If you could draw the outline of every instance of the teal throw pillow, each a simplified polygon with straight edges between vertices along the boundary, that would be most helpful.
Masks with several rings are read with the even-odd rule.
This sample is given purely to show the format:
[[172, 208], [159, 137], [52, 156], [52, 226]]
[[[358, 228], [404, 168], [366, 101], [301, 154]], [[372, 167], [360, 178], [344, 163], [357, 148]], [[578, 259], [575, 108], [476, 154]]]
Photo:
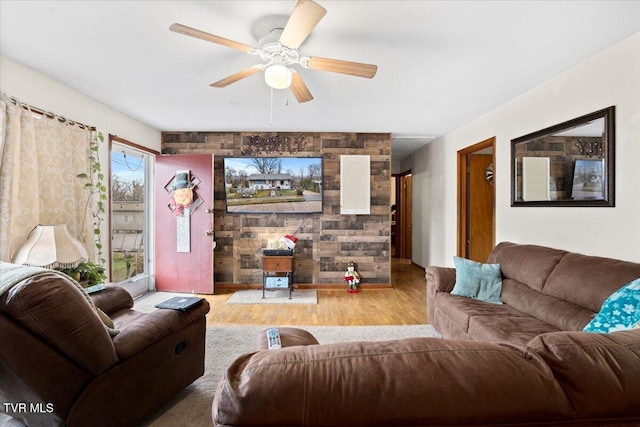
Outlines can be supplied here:
[[640, 327], [640, 278], [638, 278], [614, 292], [603, 304], [600, 310], [584, 329], [584, 331], [606, 333], [637, 328]]
[[491, 303], [502, 304], [500, 297], [502, 286], [502, 278], [500, 264], [485, 264], [454, 256], [453, 260], [456, 270], [456, 281], [451, 294], [468, 297]]

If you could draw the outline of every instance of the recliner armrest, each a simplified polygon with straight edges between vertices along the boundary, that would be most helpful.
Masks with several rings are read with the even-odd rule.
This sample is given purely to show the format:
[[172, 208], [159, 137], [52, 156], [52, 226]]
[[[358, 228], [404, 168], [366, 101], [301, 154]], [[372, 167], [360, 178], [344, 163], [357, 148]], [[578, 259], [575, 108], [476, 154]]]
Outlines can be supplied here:
[[431, 266], [426, 269], [425, 279], [426, 278], [428, 287], [432, 287], [437, 292], [452, 292], [456, 279], [456, 273], [454, 268]]
[[[304, 345], [318, 345], [319, 343], [313, 335], [307, 331], [302, 329], [290, 327], [279, 327], [281, 343], [283, 348], [288, 347]], [[269, 348], [266, 332], [269, 329], [263, 329], [255, 338], [253, 347], [254, 351], [268, 350]]]
[[103, 290], [90, 294], [91, 297], [95, 305], [108, 315], [122, 309], [133, 308], [134, 302], [130, 294], [122, 287], [115, 285], [106, 285]]
[[123, 310], [114, 314], [113, 319], [116, 326], [121, 332], [112, 339], [119, 360], [127, 359], [165, 338], [194, 323], [204, 319], [210, 308], [208, 301], [204, 300], [196, 306], [184, 312], [170, 309], [160, 309], [147, 313], [141, 313], [134, 310]]

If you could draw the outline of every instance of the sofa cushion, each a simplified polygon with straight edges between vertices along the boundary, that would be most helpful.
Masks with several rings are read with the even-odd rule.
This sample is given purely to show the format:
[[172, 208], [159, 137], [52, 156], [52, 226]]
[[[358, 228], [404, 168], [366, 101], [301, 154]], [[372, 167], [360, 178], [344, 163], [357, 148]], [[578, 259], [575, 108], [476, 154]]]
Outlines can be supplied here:
[[540, 292], [544, 286], [548, 276], [554, 269], [558, 263], [567, 252], [562, 250], [533, 245], [524, 245], [507, 242], [502, 242], [494, 248], [489, 257], [488, 262], [500, 264], [503, 278], [510, 278], [527, 285]]
[[434, 308], [433, 314], [429, 323], [433, 326], [440, 335], [449, 339], [464, 340], [471, 340], [471, 338], [468, 334], [466, 329], [462, 329], [447, 316], [448, 313], [441, 312], [436, 308]]
[[467, 297], [490, 303], [501, 304], [500, 295], [502, 287], [502, 278], [499, 264], [485, 264], [454, 256], [453, 259], [456, 270], [456, 281], [450, 294]]
[[604, 303], [600, 311], [595, 317], [584, 329], [586, 331], [607, 333], [622, 330], [626, 330], [640, 327], [640, 277], [614, 292]]
[[640, 277], [640, 264], [606, 258], [582, 255], [575, 253], [567, 253], [550, 275], [542, 292], [555, 297], [589, 309], [594, 312], [598, 312], [606, 299], [618, 289], [633, 280]]
[[507, 305], [501, 305], [488, 303], [481, 301], [454, 295], [447, 293], [438, 293], [435, 304], [439, 315], [445, 316], [451, 319], [458, 327], [464, 331], [468, 331], [470, 318], [474, 316], [488, 316], [525, 317], [529, 316]]
[[560, 332], [540, 335], [530, 342], [526, 351], [542, 358], [548, 365], [578, 414], [581, 418], [632, 417], [640, 417], [640, 330], [634, 330], [603, 334], [596, 334], [585, 332]]
[[522, 312], [539, 319], [551, 325], [560, 330], [573, 330], [577, 331], [582, 330], [587, 323], [592, 319], [595, 313], [583, 307], [536, 291], [526, 285], [511, 279], [503, 279], [502, 299], [504, 303]]
[[528, 342], [539, 334], [558, 331], [556, 328], [534, 317], [528, 316], [506, 316], [474, 316], [470, 318], [468, 332], [473, 340], [482, 341], [510, 343], [517, 346], [524, 347]]

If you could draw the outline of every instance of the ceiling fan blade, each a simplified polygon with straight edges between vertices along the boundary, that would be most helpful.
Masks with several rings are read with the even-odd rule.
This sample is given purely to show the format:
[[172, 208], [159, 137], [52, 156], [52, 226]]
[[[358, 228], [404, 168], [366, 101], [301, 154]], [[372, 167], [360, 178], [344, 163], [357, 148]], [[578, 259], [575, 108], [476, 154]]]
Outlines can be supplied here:
[[299, 103], [311, 101], [313, 97], [308, 88], [304, 82], [301, 76], [295, 71], [292, 76], [292, 82], [290, 88]]
[[297, 49], [304, 41], [327, 12], [322, 6], [310, 0], [299, 0], [287, 22], [279, 40], [282, 45], [292, 49]]
[[210, 86], [220, 88], [225, 87], [240, 80], [250, 76], [258, 72], [262, 71], [264, 65], [255, 65], [245, 69], [229, 76], [221, 80], [211, 84]]
[[377, 72], [377, 67], [376, 65], [361, 63], [326, 58], [318, 57], [310, 57], [306, 64], [308, 68], [345, 74], [361, 77], [370, 78], [374, 77]]
[[218, 36], [177, 23], [175, 23], [170, 26], [171, 31], [196, 38], [243, 51], [249, 53], [256, 49], [248, 45]]

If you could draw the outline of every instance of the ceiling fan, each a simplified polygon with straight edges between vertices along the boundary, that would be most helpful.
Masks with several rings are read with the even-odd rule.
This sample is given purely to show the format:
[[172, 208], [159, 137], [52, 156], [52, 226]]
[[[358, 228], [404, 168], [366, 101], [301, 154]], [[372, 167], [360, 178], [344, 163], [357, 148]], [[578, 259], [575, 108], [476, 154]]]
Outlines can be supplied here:
[[254, 65], [211, 84], [212, 87], [221, 88], [264, 70], [266, 84], [273, 88], [285, 89], [290, 87], [298, 102], [306, 102], [314, 99], [298, 72], [289, 66], [298, 65], [310, 69], [327, 71], [368, 78], [374, 77], [377, 71], [376, 65], [327, 58], [302, 56], [298, 49], [326, 13], [326, 9], [311, 0], [299, 0], [283, 28], [273, 28], [270, 33], [260, 39], [258, 48], [180, 24], [176, 23], [170, 26], [171, 31], [229, 47], [254, 55], [260, 56], [264, 63]]

